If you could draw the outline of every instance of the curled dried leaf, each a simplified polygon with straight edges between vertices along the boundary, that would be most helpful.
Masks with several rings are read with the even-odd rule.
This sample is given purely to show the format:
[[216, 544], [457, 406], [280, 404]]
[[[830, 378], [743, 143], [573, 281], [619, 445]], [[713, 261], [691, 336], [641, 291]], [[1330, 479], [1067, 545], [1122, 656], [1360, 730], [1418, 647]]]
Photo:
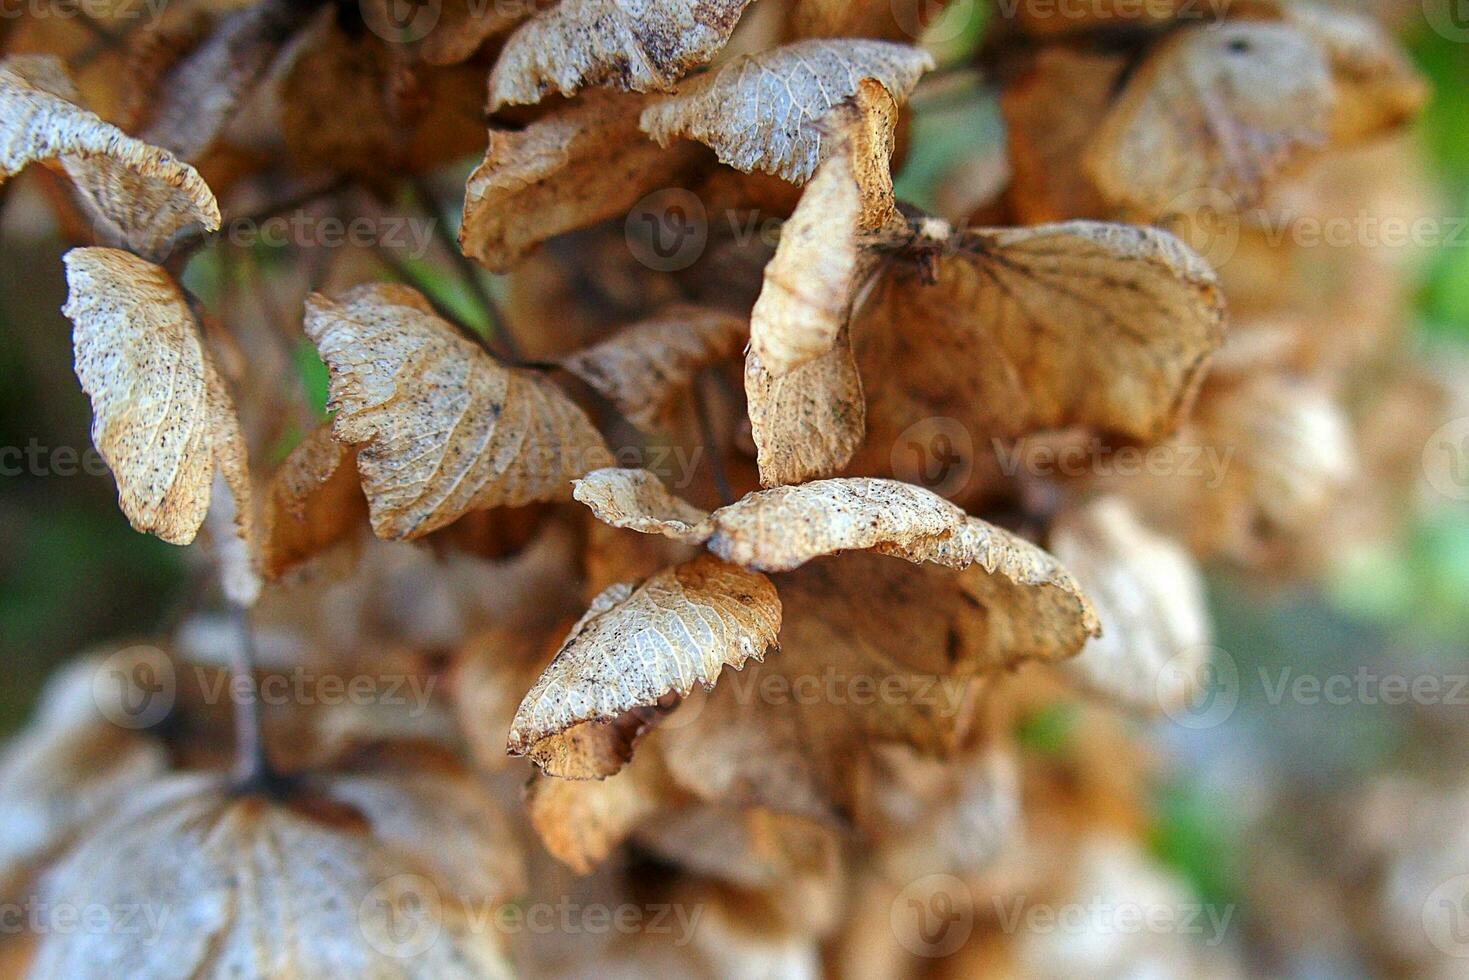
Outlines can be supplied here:
[[641, 0], [635, 4], [619, 0], [563, 0], [556, 6], [539, 14], [517, 29], [505, 44], [489, 80], [491, 107], [539, 102], [550, 91], [569, 96], [586, 86], [605, 85], [638, 92], [667, 91], [689, 70], [709, 61], [724, 46], [750, 0]]
[[266, 576], [274, 578], [346, 537], [367, 517], [367, 508], [355, 467], [356, 449], [333, 439], [329, 425], [322, 425], [309, 434], [290, 454], [271, 477], [264, 518], [263, 563]]
[[686, 697], [696, 685], [711, 688], [725, 664], [739, 668], [751, 657], [759, 659], [775, 644], [780, 625], [780, 601], [772, 584], [764, 577], [704, 554], [689, 562], [668, 568], [635, 587], [626, 583], [612, 586], [597, 597], [517, 711], [507, 745], [512, 754], [527, 754], [549, 774], [570, 778], [603, 778], [620, 769], [630, 756], [633, 742], [659, 710], [666, 710], [671, 697]]
[[1196, 563], [1182, 546], [1145, 526], [1122, 498], [1107, 497], [1059, 516], [1051, 532], [1050, 549], [1071, 569], [1095, 605], [1104, 633], [1088, 642], [1080, 656], [1066, 662], [1065, 669], [1089, 689], [1132, 709], [1153, 713], [1180, 708], [1201, 686], [1211, 638], [1202, 578]]
[[65, 255], [69, 293], [63, 312], [74, 323], [75, 370], [93, 405], [92, 439], [117, 479], [120, 506], [134, 526], [175, 544], [189, 544], [205, 520], [216, 470], [221, 473], [233, 497], [242, 533], [249, 533], [251, 497], [244, 440], [228, 391], [201, 341], [192, 311], [180, 290], [164, 270], [126, 252], [102, 248], [80, 248]]
[[952, 237], [954, 255], [939, 259], [936, 284], [928, 285], [917, 270], [899, 268], [878, 283], [853, 318], [853, 338], [859, 369], [867, 380], [869, 443], [884, 449], [894, 446], [902, 429], [928, 417], [956, 417], [977, 445], [1042, 429], [1079, 426], [1153, 441], [1178, 426], [1223, 335], [1223, 297], [1205, 262], [1169, 233], [1152, 229], [1087, 221], [1019, 228], [967, 230]]
[[591, 91], [570, 107], [558, 109], [519, 131], [491, 129], [485, 157], [468, 178], [459, 240], [465, 253], [495, 271], [506, 271], [538, 244], [550, 238], [627, 212], [640, 198], [660, 187], [673, 186], [695, 156], [693, 146], [667, 152], [648, 139], [637, 126], [645, 101], [642, 97]]
[[447, 524], [469, 511], [565, 497], [571, 479], [611, 462], [610, 452], [586, 416], [562, 391], [534, 372], [500, 364], [436, 315], [419, 293], [402, 286], [370, 285], [353, 289], [336, 302], [317, 295], [308, 300], [306, 328], [330, 371], [334, 438], [359, 447], [357, 465], [368, 500], [374, 532], [385, 538], [415, 538]]
[[708, 538], [708, 513], [673, 495], [655, 474], [645, 469], [609, 468], [589, 473], [574, 482], [572, 497], [590, 508], [598, 519], [614, 527], [661, 535], [691, 543], [701, 543]]
[[906, 99], [922, 74], [933, 67], [932, 58], [919, 48], [887, 42], [855, 39], [836, 41], [815, 40], [799, 42], [738, 59], [713, 72], [684, 83], [675, 95], [652, 102], [642, 115], [642, 128], [665, 146], [682, 137], [712, 146], [721, 161], [740, 170], [769, 172], [795, 183], [806, 183], [825, 155], [821, 121], [833, 108], [857, 95], [864, 78], [878, 81], [896, 101]]
[[1333, 95], [1331, 74], [1322, 51], [1298, 30], [1280, 23], [1244, 21], [1180, 30], [1152, 51], [1140, 70], [1132, 76], [1085, 152], [1083, 166], [1107, 201], [1148, 220], [1188, 206], [1195, 195], [1222, 194], [1240, 208], [1253, 206], [1275, 178], [1290, 171], [1326, 146]]
[[526, 814], [548, 852], [579, 874], [588, 874], [605, 859], [645, 820], [660, 808], [665, 787], [658, 770], [640, 760], [619, 772], [599, 781], [574, 781], [536, 774], [526, 789]]
[[608, 398], [629, 421], [645, 432], [656, 433], [666, 429], [677, 397], [689, 389], [700, 371], [732, 356], [739, 351], [748, 333], [748, 322], [742, 317], [714, 308], [677, 305], [663, 309], [653, 316], [625, 328], [600, 343], [565, 358], [562, 365]]
[[33, 162], [58, 159], [86, 201], [131, 250], [152, 256], [162, 253], [176, 236], [197, 226], [212, 232], [220, 227], [220, 210], [212, 192], [195, 169], [164, 150], [128, 136], [80, 105], [80, 95], [57, 58], [30, 54], [0, 61], [0, 183]]
[[844, 328], [830, 350], [777, 377], [769, 373], [753, 347], [747, 354], [744, 378], [748, 410], [762, 486], [777, 486], [830, 476], [846, 465], [861, 443], [865, 432], [866, 405], [861, 381]]

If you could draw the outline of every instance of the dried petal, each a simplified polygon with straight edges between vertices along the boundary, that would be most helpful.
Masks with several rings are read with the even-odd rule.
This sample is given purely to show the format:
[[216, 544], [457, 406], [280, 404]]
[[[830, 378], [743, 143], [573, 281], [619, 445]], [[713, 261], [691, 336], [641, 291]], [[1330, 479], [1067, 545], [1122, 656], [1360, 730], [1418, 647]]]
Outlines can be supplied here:
[[708, 62], [725, 44], [750, 0], [639, 0], [562, 0], [557, 6], [534, 17], [509, 38], [490, 77], [490, 107], [539, 102], [549, 91], [570, 96], [585, 86], [606, 84], [628, 91], [668, 91], [688, 70]]
[[673, 406], [678, 396], [688, 390], [699, 372], [738, 353], [749, 331], [746, 319], [715, 308], [675, 305], [623, 329], [604, 341], [562, 360], [563, 366], [603, 394], [634, 426], [652, 434], [666, 429]]
[[334, 437], [360, 447], [357, 462], [375, 533], [384, 538], [415, 538], [450, 523], [468, 511], [564, 497], [571, 479], [611, 462], [611, 454], [585, 415], [564, 393], [533, 371], [504, 367], [435, 314], [420, 294], [402, 286], [368, 285], [349, 291], [338, 303], [316, 295], [308, 301], [306, 328], [330, 370]]
[[135, 527], [175, 544], [190, 543], [203, 523], [216, 470], [220, 470], [234, 497], [241, 527], [248, 529], [250, 492], [243, 437], [227, 390], [201, 342], [191, 309], [166, 271], [126, 252], [100, 247], [70, 250], [65, 257], [70, 294], [62, 312], [74, 322], [75, 370], [93, 405], [92, 440], [115, 474], [121, 508]]
[[742, 171], [764, 171], [798, 184], [810, 179], [824, 155], [820, 122], [832, 108], [856, 95], [863, 79], [876, 79], [896, 101], [906, 99], [920, 76], [934, 65], [930, 56], [921, 49], [882, 41], [858, 40], [811, 40], [742, 57], [709, 74], [688, 81], [673, 96], [652, 102], [642, 115], [642, 128], [665, 146], [682, 137], [711, 145], [721, 161]]
[[198, 225], [210, 232], [220, 227], [220, 211], [213, 194], [195, 169], [160, 148], [135, 140], [79, 105], [77, 91], [58, 60], [50, 56], [17, 56], [0, 61], [0, 183], [33, 162], [58, 158], [84, 197], [102, 218], [113, 224], [129, 249], [151, 255], [163, 251], [176, 235]]
[[509, 734], [510, 753], [527, 754], [549, 774], [572, 778], [602, 778], [618, 770], [629, 756], [632, 743], [652, 715], [667, 706], [669, 695], [687, 696], [697, 684], [710, 689], [726, 664], [739, 668], [751, 657], [759, 659], [774, 645], [780, 626], [780, 600], [765, 576], [737, 568], [705, 554], [689, 562], [668, 568], [637, 586], [616, 584], [598, 596], [519, 708]]
[[330, 425], [322, 425], [306, 437], [291, 453], [271, 477], [264, 522], [264, 570], [269, 578], [277, 578], [290, 568], [328, 548], [351, 533], [367, 515], [367, 508], [355, 467], [356, 449], [333, 439]]

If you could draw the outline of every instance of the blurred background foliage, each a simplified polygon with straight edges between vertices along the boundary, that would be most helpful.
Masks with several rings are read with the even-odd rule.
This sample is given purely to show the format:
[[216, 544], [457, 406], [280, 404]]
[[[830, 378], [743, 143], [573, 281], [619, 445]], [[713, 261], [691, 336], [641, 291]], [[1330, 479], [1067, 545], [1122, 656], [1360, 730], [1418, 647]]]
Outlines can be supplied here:
[[[1248, 829], [1282, 784], [1303, 792], [1403, 766], [1425, 747], [1415, 710], [1380, 704], [1311, 706], [1273, 701], [1258, 679], [1283, 668], [1349, 674], [1362, 664], [1413, 672], [1469, 668], [1469, 511], [1446, 501], [1413, 518], [1403, 537], [1386, 546], [1355, 552], [1321, 586], [1282, 588], [1221, 570], [1210, 580], [1219, 647], [1228, 652], [1242, 679], [1239, 708], [1220, 727], [1194, 732], [1163, 722], [1158, 734], [1171, 755], [1170, 776], [1157, 788], [1151, 841], [1156, 854], [1183, 873], [1208, 902], [1249, 904], [1240, 887], [1252, 854]], [[7, 677], [0, 689], [0, 732], [23, 722], [41, 679], [62, 659], [95, 644], [164, 630], [190, 599], [185, 553], [130, 529], [118, 510], [109, 476], [7, 471], [0, 479], [0, 651]], [[5, 235], [0, 264], [0, 447], [88, 450], [89, 409], [71, 369], [68, 325], [58, 312], [64, 298], [59, 239]], [[1416, 132], [1433, 166], [1439, 199], [1449, 215], [1469, 215], [1469, 47], [1410, 24], [1407, 42], [1435, 92]], [[1004, 139], [993, 99], [963, 86], [916, 101], [911, 154], [897, 180], [900, 196], [934, 209], [941, 176]], [[1451, 241], [1421, 254], [1414, 329], [1427, 357], [1469, 354], [1469, 242]], [[1024, 719], [1019, 736], [1026, 751], [1065, 755], [1073, 726], [1065, 708]], [[481, 330], [478, 308], [460, 278], [427, 262], [413, 271], [442, 305]], [[324, 411], [326, 373], [304, 337], [296, 360], [305, 397], [317, 412]], [[189, 267], [189, 285], [208, 301], [219, 296], [226, 272], [205, 253]], [[951, 62], [974, 46], [983, 27], [977, 20], [973, 31], [952, 41]], [[259, 246], [263, 264], [291, 261], [286, 250]], [[4, 223], [36, 219], [7, 208]]]

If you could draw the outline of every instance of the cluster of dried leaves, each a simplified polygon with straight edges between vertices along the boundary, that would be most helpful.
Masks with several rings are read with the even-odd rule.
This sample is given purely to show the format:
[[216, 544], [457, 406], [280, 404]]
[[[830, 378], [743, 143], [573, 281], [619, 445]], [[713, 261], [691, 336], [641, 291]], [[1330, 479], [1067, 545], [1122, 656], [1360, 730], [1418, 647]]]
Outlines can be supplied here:
[[[1359, 16], [1258, 0], [1230, 5], [1217, 21], [1073, 22], [1064, 38], [1023, 1], [978, 54], [1008, 124], [1005, 191], [962, 214], [930, 215], [894, 198], [893, 164], [908, 144], [909, 99], [935, 65], [886, 0], [568, 0], [503, 8], [446, 0], [427, 35], [385, 40], [386, 9], [262, 0], [250, 6], [191, 2], [103, 53], [96, 114], [56, 56], [15, 53], [0, 63], [0, 158], [6, 178], [37, 162], [65, 227], [89, 243], [65, 254], [76, 367], [124, 513], [137, 529], [186, 545], [204, 528], [230, 615], [201, 610], [169, 644], [173, 710], [139, 731], [112, 724], [136, 690], [97, 700], [89, 660], [54, 682], [40, 717], [0, 763], [4, 894], [173, 910], [149, 944], [123, 933], [47, 934], [7, 946], [40, 976], [485, 976], [663, 968], [696, 974], [906, 976], [940, 943], [918, 918], [940, 898], [963, 905], [972, 932], [944, 951], [953, 975], [1105, 976], [1148, 962], [1172, 975], [1229, 975], [1230, 965], [1172, 935], [1110, 936], [1104, 949], [1004, 929], [989, 896], [1145, 895], [1176, 903], [1176, 886], [1139, 851], [1146, 760], [1114, 712], [1174, 712], [1196, 692], [1211, 638], [1196, 557], [1278, 564], [1297, 554], [1356, 470], [1342, 387], [1350, 365], [1392, 360], [1389, 298], [1377, 323], [1343, 325], [1281, 279], [1284, 247], [1255, 232], [1248, 215], [1284, 190], [1336, 207], [1304, 165], [1400, 128], [1424, 94], [1387, 35]], [[435, 218], [445, 165], [484, 144], [448, 267], [472, 260], [498, 275], [488, 334], [463, 323], [382, 248], [311, 252], [250, 299], [230, 266], [212, 304], [184, 287], [186, 265], [225, 218], [309, 196], [382, 217], [409, 195]], [[228, 738], [228, 711], [208, 679], [255, 647], [260, 672], [334, 671], [381, 682], [363, 703], [276, 705], [262, 718], [269, 764]], [[569, 896], [584, 904], [669, 903], [706, 914], [685, 944], [655, 929], [533, 936], [475, 914]], [[636, 263], [623, 220], [648, 194], [676, 187], [710, 214], [704, 254], [680, 270]], [[331, 413], [274, 466], [268, 449], [308, 414], [282, 379], [281, 337], [308, 337], [329, 372]], [[1228, 449], [1225, 479], [1108, 475], [1108, 452], [1165, 446]], [[1181, 238], [1201, 192], [1237, 219], [1239, 255], [1221, 272]], [[1021, 751], [1016, 722], [1060, 703], [1081, 713], [1071, 749], [1061, 757]], [[1090, 455], [1081, 475], [1005, 467], [1006, 454], [1072, 447]], [[718, 216], [748, 212], [782, 219], [776, 243], [726, 233]], [[69, 52], [76, 40], [27, 23], [19, 50]], [[430, 693], [409, 705], [386, 690], [407, 677]]]

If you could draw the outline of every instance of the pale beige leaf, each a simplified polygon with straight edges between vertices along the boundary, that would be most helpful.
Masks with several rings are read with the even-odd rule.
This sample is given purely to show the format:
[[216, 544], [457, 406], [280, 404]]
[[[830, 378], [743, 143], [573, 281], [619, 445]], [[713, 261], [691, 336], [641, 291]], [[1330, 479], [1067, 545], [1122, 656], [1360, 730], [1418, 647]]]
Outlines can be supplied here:
[[846, 323], [862, 267], [861, 236], [898, 221], [889, 170], [897, 106], [880, 84], [864, 79], [853, 101], [834, 108], [824, 123], [833, 140], [831, 150], [804, 191], [795, 212], [783, 226], [776, 254], [765, 267], [762, 289], [750, 316], [751, 355], [757, 356], [765, 371], [777, 378], [831, 350]]
[[659, 534], [691, 543], [701, 543], [708, 538], [708, 514], [671, 493], [656, 475], [645, 469], [607, 468], [589, 473], [574, 482], [573, 497], [590, 508], [599, 520], [612, 526], [652, 534]]
[[126, 976], [290, 976], [323, 979], [344, 976], [476, 978], [511, 976], [497, 932], [476, 927], [471, 915], [517, 887], [494, 874], [512, 843], [498, 834], [499, 820], [485, 820], [496, 805], [469, 777], [431, 786], [437, 774], [413, 777], [337, 776], [318, 780], [287, 803], [233, 792], [214, 776], [181, 775], [158, 781], [119, 810], [48, 876], [43, 900], [60, 905], [96, 904], [110, 909], [168, 910], [132, 930], [54, 930], [43, 937], [34, 966], [39, 975], [90, 978]]
[[1302, 31], [1324, 50], [1335, 88], [1330, 127], [1331, 140], [1337, 145], [1349, 145], [1401, 128], [1418, 114], [1429, 94], [1428, 87], [1396, 40], [1376, 21], [1350, 9], [1300, 2], [1282, 5], [1285, 20]]
[[865, 431], [866, 408], [861, 381], [844, 328], [829, 350], [776, 378], [764, 366], [753, 346], [747, 353], [744, 377], [748, 411], [762, 485], [770, 487], [834, 475], [846, 465], [862, 441]]
[[688, 70], [708, 62], [724, 46], [750, 0], [565, 0], [529, 20], [507, 40], [488, 82], [491, 107], [539, 102], [549, 92], [570, 96], [585, 86], [608, 85], [631, 91], [668, 91]]
[[194, 168], [165, 151], [132, 138], [79, 105], [79, 94], [59, 61], [51, 56], [28, 55], [9, 58], [0, 63], [0, 183], [34, 161], [59, 160], [87, 202], [131, 250], [152, 255], [164, 251], [176, 235], [197, 226], [212, 232], [220, 227], [220, 210], [212, 192]]
[[711, 145], [721, 161], [743, 171], [765, 171], [797, 183], [806, 183], [826, 154], [820, 122], [831, 109], [856, 95], [863, 79], [876, 79], [896, 101], [906, 99], [920, 76], [934, 65], [930, 56], [921, 49], [887, 42], [857, 39], [836, 41], [816, 40], [799, 42], [737, 59], [714, 71], [684, 83], [675, 95], [652, 102], [642, 115], [642, 128], [665, 146], [682, 137]]
[[248, 532], [251, 499], [243, 435], [226, 387], [201, 342], [194, 317], [181, 291], [164, 270], [124, 251], [81, 247], [65, 255], [69, 293], [63, 312], [74, 324], [75, 371], [93, 402], [93, 443], [114, 472], [121, 507], [135, 527], [178, 545], [192, 541], [205, 519], [216, 469], [222, 474], [235, 500], [241, 529]]
[[877, 284], [853, 318], [853, 344], [867, 391], [869, 442], [885, 455], [907, 427], [929, 418], [952, 418], [964, 426], [975, 445], [990, 449], [990, 440], [1074, 425], [1153, 441], [1170, 433], [1181, 420], [1223, 332], [1223, 300], [1212, 272], [1201, 259], [1170, 234], [1154, 229], [1084, 221], [1023, 228], [970, 230], [956, 234], [951, 243], [957, 254], [939, 259], [936, 284], [927, 284], [920, 269], [897, 267]]
[[565, 358], [562, 365], [608, 398], [629, 422], [645, 432], [658, 433], [667, 429], [671, 412], [679, 396], [689, 390], [698, 372], [738, 353], [749, 331], [748, 322], [743, 318], [716, 308], [674, 305], [625, 328], [600, 343]]
[[312, 431], [289, 455], [271, 477], [264, 518], [263, 565], [267, 577], [275, 578], [349, 535], [367, 516], [367, 506], [355, 468], [356, 448], [333, 439], [330, 425], [325, 424]]
[[1153, 713], [1177, 709], [1196, 693], [1203, 682], [1211, 635], [1201, 573], [1190, 554], [1176, 542], [1146, 527], [1122, 498], [1106, 497], [1058, 516], [1049, 540], [1051, 550], [1071, 569], [1094, 603], [1104, 632], [1090, 641], [1079, 656], [1066, 662], [1065, 669], [1087, 688], [1132, 709]]
[[1301, 32], [1284, 24], [1244, 21], [1182, 29], [1151, 51], [1141, 69], [1132, 76], [1086, 150], [1082, 165], [1106, 200], [1148, 221], [1196, 205], [1199, 195], [1220, 194], [1241, 208], [1253, 206], [1275, 178], [1288, 172], [1326, 145], [1333, 100], [1331, 74], [1322, 51]]
[[601, 778], [614, 773], [630, 755], [632, 743], [670, 696], [685, 697], [697, 686], [712, 688], [725, 664], [739, 669], [751, 656], [759, 660], [775, 644], [780, 625], [780, 601], [772, 584], [762, 575], [735, 567], [706, 554], [689, 562], [668, 568], [637, 586], [616, 584], [598, 596], [519, 708], [510, 731], [508, 747], [512, 754], [527, 754], [549, 774], [570, 778]]
[[385, 538], [414, 538], [448, 524], [469, 511], [563, 498], [569, 494], [571, 479], [610, 463], [611, 453], [582, 411], [559, 389], [535, 372], [503, 366], [433, 312], [421, 295], [405, 286], [369, 285], [350, 290], [338, 303], [317, 295], [309, 298], [305, 326], [330, 371], [334, 437], [359, 447], [357, 465], [369, 503], [374, 532]]
[[491, 129], [485, 157], [467, 181], [460, 241], [463, 252], [495, 271], [504, 272], [543, 240], [626, 213], [638, 200], [657, 189], [676, 185], [695, 154], [693, 146], [664, 151], [637, 128], [639, 116], [646, 103], [640, 96], [590, 91], [575, 104], [550, 113], [519, 131]]

